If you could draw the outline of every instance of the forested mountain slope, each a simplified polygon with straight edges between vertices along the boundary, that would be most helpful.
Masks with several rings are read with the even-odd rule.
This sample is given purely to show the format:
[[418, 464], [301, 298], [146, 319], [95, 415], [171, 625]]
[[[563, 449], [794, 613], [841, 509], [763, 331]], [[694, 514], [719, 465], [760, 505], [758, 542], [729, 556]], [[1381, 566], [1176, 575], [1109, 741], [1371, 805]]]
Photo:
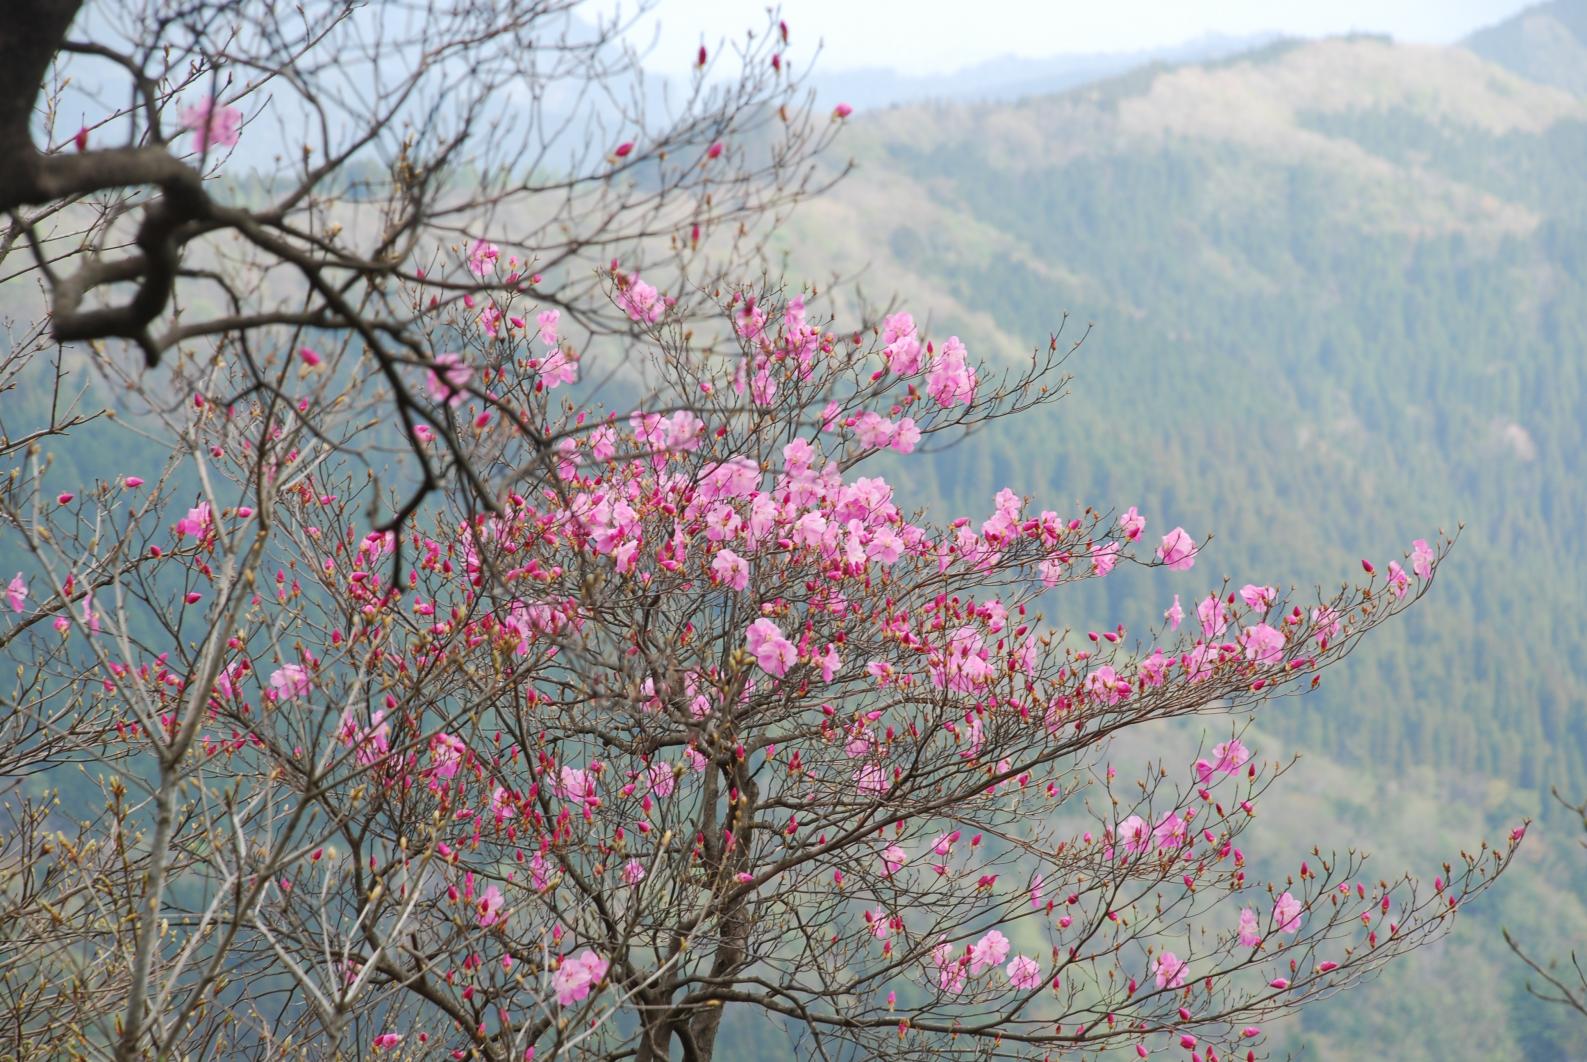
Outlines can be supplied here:
[[[1068, 337], [1095, 326], [1073, 362], [1072, 397], [1044, 415], [1009, 423], [940, 456], [935, 483], [911, 486], [954, 512], [980, 513], [1005, 483], [1056, 509], [1139, 505], [1161, 533], [1176, 524], [1218, 534], [1194, 577], [1171, 582], [1124, 572], [1061, 600], [1059, 620], [1079, 628], [1153, 622], [1176, 592], [1205, 595], [1226, 573], [1238, 583], [1335, 580], [1362, 556], [1387, 561], [1416, 538], [1466, 525], [1442, 583], [1425, 606], [1325, 679], [1318, 695], [1277, 706], [1262, 720], [1274, 755], [1306, 750], [1331, 759], [1311, 801], [1296, 806], [1326, 839], [1410, 852], [1427, 833], [1473, 842], [1484, 827], [1544, 810], [1546, 788], [1587, 791], [1587, 662], [1581, 654], [1587, 569], [1572, 541], [1587, 519], [1587, 100], [1458, 48], [1419, 47], [1363, 37], [1279, 44], [1216, 64], [1147, 68], [1098, 85], [1012, 104], [911, 106], [863, 116], [843, 146], [860, 162], [858, 174], [798, 215], [785, 240], [793, 275], [853, 274], [873, 297], [896, 295], [941, 338], [956, 332], [981, 356], [1018, 356], [1043, 343], [1069, 310]], [[1569, 1024], [1524, 999], [1520, 973], [1498, 939], [1498, 924], [1532, 922], [1552, 946], [1581, 926], [1570, 880], [1582, 871], [1567, 823], [1546, 819], [1534, 832], [1534, 861], [1486, 916], [1463, 923], [1461, 940], [1422, 969], [1391, 974], [1385, 990], [1319, 1014], [1292, 1042], [1313, 1057], [1476, 1057], [1456, 998], [1485, 993], [1482, 1057], [1563, 1057]], [[1393, 1036], [1405, 1024], [1429, 1031], [1415, 1044]], [[1447, 992], [1415, 987], [1442, 978]]]

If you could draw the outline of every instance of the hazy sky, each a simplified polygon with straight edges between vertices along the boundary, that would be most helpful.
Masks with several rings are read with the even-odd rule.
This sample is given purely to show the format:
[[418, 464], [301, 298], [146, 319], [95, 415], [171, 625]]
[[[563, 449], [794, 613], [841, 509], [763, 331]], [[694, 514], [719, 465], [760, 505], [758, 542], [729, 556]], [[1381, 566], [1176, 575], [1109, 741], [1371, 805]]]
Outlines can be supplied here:
[[[1179, 43], [1213, 33], [1237, 36], [1273, 31], [1300, 36], [1320, 36], [1357, 30], [1386, 33], [1403, 40], [1444, 44], [1529, 6], [1526, 0], [1180, 0], [783, 0], [781, 7], [793, 35], [796, 59], [819, 39], [825, 43], [819, 67], [829, 71], [862, 67], [882, 67], [919, 73], [950, 70], [1006, 55], [1041, 57], [1063, 53], [1135, 51]], [[765, 0], [657, 0], [653, 21], [660, 21], [660, 40], [646, 66], [674, 73], [687, 66], [703, 33], [708, 44], [765, 22]]]

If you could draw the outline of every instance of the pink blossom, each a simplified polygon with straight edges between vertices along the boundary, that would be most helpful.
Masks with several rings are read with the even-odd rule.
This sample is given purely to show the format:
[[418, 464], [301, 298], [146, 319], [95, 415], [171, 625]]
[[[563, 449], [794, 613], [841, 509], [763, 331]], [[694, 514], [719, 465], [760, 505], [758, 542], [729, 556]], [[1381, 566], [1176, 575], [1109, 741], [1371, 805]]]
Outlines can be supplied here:
[[781, 630], [771, 619], [761, 618], [751, 623], [746, 633], [749, 652], [753, 655], [761, 668], [771, 675], [781, 678], [797, 659], [797, 652], [793, 644], [786, 639]]
[[1001, 965], [1008, 954], [1010, 947], [1008, 939], [1001, 933], [996, 930], [991, 930], [972, 946], [970, 974], [977, 974], [985, 969]]
[[609, 966], [609, 962], [587, 948], [576, 954], [562, 959], [552, 978], [552, 986], [558, 1005], [565, 1006], [584, 1000], [605, 977]]
[[560, 312], [555, 309], [549, 309], [539, 313], [536, 318], [539, 342], [549, 348], [557, 346], [559, 341], [559, 332]]
[[1311, 619], [1313, 630], [1313, 637], [1321, 644], [1325, 644], [1339, 634], [1342, 628], [1339, 615], [1336, 610], [1326, 606], [1319, 606], [1312, 610]]
[[1164, 951], [1156, 957], [1154, 968], [1154, 978], [1157, 989], [1176, 989], [1182, 986], [1186, 980], [1187, 964], [1171, 952]]
[[937, 986], [944, 991], [961, 992], [965, 986], [967, 979], [966, 970], [952, 945], [946, 942], [941, 942], [933, 950], [933, 959], [937, 966]]
[[549, 390], [564, 384], [576, 383], [579, 377], [578, 359], [570, 353], [560, 348], [555, 348], [538, 364], [541, 381]]
[[478, 917], [478, 924], [482, 927], [489, 927], [497, 922], [505, 902], [503, 895], [499, 887], [493, 884], [486, 889], [477, 903]]
[[1038, 988], [1043, 980], [1040, 966], [1036, 959], [1021, 955], [1017, 956], [1008, 963], [1006, 971], [1011, 987], [1022, 990]]
[[1247, 659], [1260, 664], [1276, 665], [1282, 662], [1285, 637], [1279, 631], [1264, 623], [1245, 628], [1241, 641], [1244, 645]]
[[908, 860], [908, 855], [898, 844], [889, 844], [881, 854], [883, 865], [883, 877], [892, 877]]
[[1257, 947], [1261, 941], [1261, 936], [1255, 911], [1249, 908], [1244, 908], [1240, 915], [1238, 940], [1241, 947]]
[[1425, 539], [1418, 539], [1413, 541], [1413, 548], [1411, 556], [1412, 569], [1418, 578], [1425, 580], [1431, 577], [1436, 554], [1429, 546]]
[[1409, 587], [1409, 577], [1400, 564], [1396, 561], [1389, 561], [1387, 579], [1388, 584], [1397, 597], [1403, 599], [1408, 591]]
[[852, 106], [846, 103], [840, 103], [834, 107], [833, 114], [834, 118], [840, 120], [845, 119], [854, 112]]
[[1287, 934], [1295, 934], [1301, 926], [1302, 904], [1286, 890], [1274, 903], [1273, 918], [1278, 930]]
[[1146, 518], [1138, 513], [1137, 508], [1133, 506], [1118, 518], [1118, 526], [1129, 541], [1136, 541], [1146, 526]]
[[927, 393], [946, 409], [959, 404], [969, 405], [973, 402], [977, 383], [975, 369], [967, 363], [967, 352], [957, 336], [952, 336], [945, 342], [928, 378]]
[[1269, 586], [1258, 586], [1254, 584], [1246, 584], [1239, 592], [1242, 599], [1248, 607], [1265, 611], [1271, 607], [1276, 598], [1277, 592], [1276, 588]]
[[273, 698], [279, 701], [284, 701], [305, 696], [310, 692], [312, 684], [307, 671], [301, 664], [288, 664], [274, 671], [269, 678], [268, 683]]
[[1213, 753], [1215, 759], [1214, 770], [1224, 774], [1233, 774], [1250, 759], [1251, 752], [1237, 738], [1214, 746]]
[[648, 770], [647, 775], [651, 792], [659, 798], [667, 798], [674, 790], [676, 779], [672, 766], [664, 762], [652, 763]]
[[462, 403], [466, 396], [465, 390], [472, 376], [472, 368], [464, 363], [460, 354], [450, 352], [437, 355], [433, 361], [433, 366], [426, 374], [426, 389], [434, 400], [446, 402], [454, 407]]
[[188, 510], [186, 516], [179, 520], [176, 525], [176, 531], [179, 536], [189, 536], [202, 537], [211, 523], [211, 511], [208, 504], [202, 502], [197, 506]]
[[495, 337], [499, 334], [502, 312], [496, 304], [491, 301], [482, 309], [479, 316], [480, 327], [485, 334], [490, 337]]
[[471, 247], [468, 256], [468, 269], [475, 277], [483, 277], [494, 270], [500, 252], [497, 246], [482, 239], [476, 239]]
[[1158, 558], [1171, 570], [1182, 571], [1191, 569], [1195, 561], [1196, 548], [1193, 539], [1182, 527], [1176, 527], [1162, 538], [1157, 554]]
[[1092, 555], [1092, 559], [1095, 575], [1099, 577], [1105, 577], [1114, 567], [1122, 547], [1118, 542], [1109, 542], [1095, 550]]
[[437, 733], [432, 739], [430, 750], [435, 776], [441, 779], [449, 779], [455, 776], [462, 764], [467, 752], [467, 745], [461, 737], [444, 733]]
[[1175, 594], [1172, 606], [1164, 612], [1164, 619], [1169, 622], [1171, 630], [1177, 630], [1184, 618], [1184, 611], [1181, 605], [1179, 595]]
[[1146, 851], [1150, 843], [1151, 829], [1143, 818], [1137, 815], [1132, 815], [1118, 824], [1117, 836], [1127, 853], [1136, 854]]
[[645, 866], [637, 859], [631, 859], [623, 866], [622, 877], [623, 882], [630, 886], [638, 885], [648, 875]]
[[234, 146], [239, 141], [242, 113], [238, 108], [229, 106], [216, 107], [214, 99], [204, 98], [194, 105], [183, 109], [180, 116], [182, 125], [193, 133], [195, 151], [206, 152], [211, 146], [228, 147]]
[[19, 571], [8, 584], [6, 592], [7, 602], [15, 613], [21, 613], [24, 608], [29, 591], [25, 579]]
[[388, 1032], [376, 1036], [373, 1041], [373, 1048], [378, 1051], [394, 1050], [401, 1042], [403, 1038], [402, 1034]]
[[664, 304], [656, 288], [634, 276], [625, 284], [620, 284], [615, 297], [619, 307], [627, 313], [630, 319], [640, 323], [651, 324], [659, 320], [664, 310]]

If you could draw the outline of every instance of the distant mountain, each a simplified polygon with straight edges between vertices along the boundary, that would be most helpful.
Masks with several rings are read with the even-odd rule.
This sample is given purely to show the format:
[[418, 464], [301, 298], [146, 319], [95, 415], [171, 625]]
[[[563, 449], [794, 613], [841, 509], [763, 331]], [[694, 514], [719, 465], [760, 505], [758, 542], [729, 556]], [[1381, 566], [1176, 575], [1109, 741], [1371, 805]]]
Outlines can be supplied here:
[[[1387, 849], [1389, 827], [1433, 830], [1414, 802], [1451, 811], [1439, 837], [1469, 843], [1501, 822], [1546, 813], [1548, 785], [1587, 795], [1587, 568], [1572, 540], [1587, 512], [1587, 101], [1461, 49], [1359, 38], [1282, 42], [1212, 63], [1148, 67], [1060, 94], [994, 104], [943, 102], [857, 114], [841, 147], [857, 159], [857, 174], [799, 212], [784, 236], [795, 276], [855, 275], [873, 297], [897, 294], [938, 339], [957, 332], [980, 357], [1013, 358], [1045, 343], [1066, 310], [1095, 328], [1073, 363], [1072, 396], [1047, 414], [1006, 422], [936, 458], [935, 479], [911, 468], [910, 495], [949, 514], [984, 512], [1005, 483], [1062, 512], [1138, 504], [1158, 534], [1177, 524], [1218, 535], [1193, 573], [1166, 579], [1123, 570], [1059, 599], [1057, 620], [1083, 631], [1125, 622], [1141, 634], [1179, 592], [1187, 603], [1230, 580], [1338, 585], [1363, 557], [1397, 558], [1413, 538], [1466, 526], [1431, 598], [1323, 681], [1320, 695], [1274, 706], [1264, 718], [1270, 755], [1318, 752], [1357, 773], [1316, 785], [1312, 798], [1327, 841]], [[1585, 939], [1577, 826], [1544, 820], [1528, 863], [1461, 932], [1461, 940], [1288, 1029], [1300, 1058], [1579, 1058], [1580, 1040], [1560, 1014], [1529, 1000], [1497, 929], [1534, 919], [1536, 940]], [[1372, 805], [1348, 800], [1390, 779], [1426, 779]], [[1486, 1001], [1480, 1019], [1459, 1008], [1478, 995]]]
[[1277, 34], [1234, 37], [1212, 34], [1168, 48], [1117, 53], [1076, 53], [1035, 59], [1006, 56], [945, 74], [911, 75], [881, 68], [815, 73], [811, 82], [822, 105], [844, 102], [865, 110], [902, 104], [932, 101], [980, 102], [1015, 101], [1026, 97], [1052, 94], [1154, 64], [1173, 64], [1209, 61], [1244, 52], [1271, 42]]
[[1473, 34], [1462, 43], [1470, 50], [1531, 80], [1565, 89], [1579, 95], [1587, 95], [1587, 0], [1553, 0], [1527, 9], [1508, 20]]

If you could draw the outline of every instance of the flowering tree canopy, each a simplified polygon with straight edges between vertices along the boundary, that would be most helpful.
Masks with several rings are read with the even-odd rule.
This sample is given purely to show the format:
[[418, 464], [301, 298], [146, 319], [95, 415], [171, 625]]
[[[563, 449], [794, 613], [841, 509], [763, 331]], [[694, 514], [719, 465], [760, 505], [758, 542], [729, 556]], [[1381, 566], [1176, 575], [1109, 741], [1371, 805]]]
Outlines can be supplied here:
[[[1429, 589], [1451, 542], [1422, 540], [1330, 594], [1205, 578], [1201, 540], [1164, 515], [1110, 506], [1061, 511], [992, 483], [982, 512], [942, 521], [913, 508], [906, 471], [934, 444], [1006, 416], [1038, 415], [1063, 392], [1059, 335], [1025, 361], [977, 361], [957, 336], [927, 337], [906, 312], [838, 324], [817, 291], [746, 282], [750, 227], [811, 188], [804, 162], [849, 108], [815, 119], [793, 99], [781, 24], [738, 48], [739, 79], [709, 82], [705, 47], [684, 103], [651, 122], [645, 91], [609, 88], [635, 65], [614, 25], [583, 26], [565, 4], [155, 4], [131, 16], [57, 0], [24, 0], [0, 28], [0, 204], [13, 218], [0, 260], [25, 248], [44, 306], [0, 362], [0, 392], [43, 379], [47, 404], [10, 403], [0, 430], [0, 645], [9, 667], [0, 746], [0, 1023], [20, 1057], [339, 1057], [370, 1052], [465, 1059], [709, 1059], [737, 1014], [784, 1029], [804, 1056], [840, 1059], [1187, 1055], [1194, 1062], [1256, 1057], [1269, 1019], [1348, 986], [1447, 929], [1457, 909], [1504, 870], [1520, 838], [1453, 857], [1431, 879], [1368, 875], [1359, 852], [1263, 854], [1282, 875], [1257, 875], [1241, 839], [1285, 765], [1246, 746], [1241, 720], [1276, 696], [1299, 691]], [[1161, 569], [1164, 612], [1078, 632], [1043, 619], [1071, 582], [1106, 577], [1122, 563]], [[1211, 747], [1168, 749], [1147, 772], [1118, 771], [1109, 741], [1132, 727], [1202, 714], [1231, 720]], [[50, 63], [95, 62], [126, 81], [129, 106], [65, 134]], [[272, 123], [283, 148], [270, 178], [216, 169]], [[114, 432], [87, 473], [43, 444], [87, 428]], [[62, 392], [72, 374], [95, 372], [128, 431]]]
[[[463, 341], [414, 372], [413, 389], [462, 428], [471, 467], [503, 478], [490, 512], [466, 489], [439, 495], [402, 532], [412, 562], [391, 582], [397, 534], [370, 528], [371, 480], [336, 454], [394, 426], [337, 423], [338, 397], [359, 387], [354, 352], [325, 353], [270, 390], [222, 405], [200, 398], [165, 415], [179, 446], [169, 466], [62, 484], [35, 452], [4, 493], [7, 542], [25, 546], [32, 574], [13, 581], [1, 644], [19, 663], [11, 772], [82, 758], [119, 769], [91, 772], [98, 800], [62, 811], [28, 802], [7, 833], [6, 940], [33, 945], [7, 985], [33, 1051], [282, 1055], [289, 1050], [440, 1050], [459, 1058], [710, 1058], [725, 1015], [758, 1010], [825, 1058], [1029, 1056], [1118, 1051], [1254, 1058], [1268, 1019], [1353, 983], [1434, 935], [1507, 864], [1515, 844], [1459, 855], [1427, 882], [1367, 875], [1360, 854], [1297, 849], [1283, 878], [1263, 881], [1249, 871], [1241, 837], [1282, 768], [1232, 734], [1209, 750], [1176, 749], [1144, 776], [1120, 775], [1108, 759], [1109, 737], [1139, 724], [1207, 713], [1238, 715], [1299, 688], [1428, 590], [1449, 543], [1415, 545], [1336, 593], [1304, 600], [1260, 582], [1233, 587], [1201, 578], [1196, 537], [1135, 510], [1055, 512], [1002, 487], [979, 515], [929, 521], [874, 465], [901, 467], [935, 435], [1043, 408], [1068, 349], [1056, 337], [1021, 367], [996, 373], [952, 337], [929, 342], [906, 313], [852, 332], [816, 316], [803, 295], [727, 288], [716, 327], [683, 327], [640, 281], [618, 269], [605, 274], [611, 300], [645, 331], [652, 404], [611, 412], [571, 399], [553, 313], [531, 329], [490, 329], [457, 307], [439, 309]], [[1042, 621], [1046, 596], [1130, 562], [1159, 567], [1174, 601], [1161, 623], [1068, 633]], [[190, 465], [204, 484], [198, 505], [176, 502], [169, 486]], [[309, 432], [298, 408], [325, 410]]]

